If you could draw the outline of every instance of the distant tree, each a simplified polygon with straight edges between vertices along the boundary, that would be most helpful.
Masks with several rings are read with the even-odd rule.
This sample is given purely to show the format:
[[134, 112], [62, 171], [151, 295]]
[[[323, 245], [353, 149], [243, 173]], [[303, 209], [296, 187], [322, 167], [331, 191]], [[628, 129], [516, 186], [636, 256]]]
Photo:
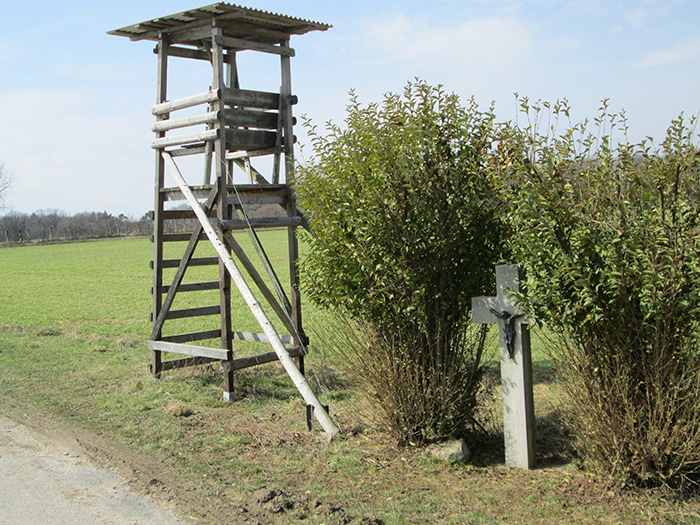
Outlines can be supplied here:
[[4, 167], [4, 163], [0, 163], [0, 209], [4, 208], [4, 202], [5, 194], [12, 184], [13, 180], [11, 173]]

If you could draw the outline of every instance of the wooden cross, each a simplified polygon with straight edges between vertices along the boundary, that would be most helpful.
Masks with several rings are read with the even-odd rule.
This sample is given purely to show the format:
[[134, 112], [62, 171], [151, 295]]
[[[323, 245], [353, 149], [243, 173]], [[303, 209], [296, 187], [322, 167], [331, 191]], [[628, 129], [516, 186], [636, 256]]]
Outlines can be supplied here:
[[472, 321], [477, 324], [498, 323], [499, 328], [502, 390], [503, 396], [505, 453], [507, 466], [528, 469], [534, 467], [536, 459], [535, 436], [535, 426], [530, 339], [528, 322], [510, 292], [520, 292], [521, 273], [516, 266], [500, 265], [496, 268], [497, 286], [497, 297], [472, 297]]

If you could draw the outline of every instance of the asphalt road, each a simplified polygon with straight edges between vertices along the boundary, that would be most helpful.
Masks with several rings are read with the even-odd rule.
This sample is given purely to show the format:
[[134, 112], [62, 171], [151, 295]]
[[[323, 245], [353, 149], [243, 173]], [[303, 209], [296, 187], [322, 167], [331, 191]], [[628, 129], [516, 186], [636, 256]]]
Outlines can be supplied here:
[[144, 497], [134, 494], [123, 479], [113, 472], [96, 467], [74, 447], [40, 434], [29, 427], [0, 416], [0, 524], [6, 525], [23, 524], [59, 525], [104, 524], [126, 525], [130, 524], [173, 525], [181, 523], [173, 514]]

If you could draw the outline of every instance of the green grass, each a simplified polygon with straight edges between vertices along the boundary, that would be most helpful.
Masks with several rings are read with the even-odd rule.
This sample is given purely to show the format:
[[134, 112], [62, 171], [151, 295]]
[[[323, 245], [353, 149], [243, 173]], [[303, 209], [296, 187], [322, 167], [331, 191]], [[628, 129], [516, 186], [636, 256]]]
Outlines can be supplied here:
[[[310, 360], [329, 387], [333, 408], [344, 429], [354, 431], [345, 439], [328, 444], [305, 428], [304, 403], [278, 364], [246, 370], [236, 376], [237, 403], [226, 404], [221, 401], [221, 377], [214, 365], [165, 373], [161, 382], [150, 378], [148, 348], [152, 244], [146, 239], [121, 239], [86, 243], [0, 248], [0, 407], [17, 408], [33, 406], [78, 425], [105, 434], [144, 453], [155, 454], [179, 472], [179, 482], [220, 505], [246, 497], [261, 487], [277, 486], [294, 493], [338, 503], [354, 516], [376, 516], [388, 523], [600, 523], [688, 522], [700, 514], [697, 501], [679, 503], [654, 495], [621, 494], [609, 498], [606, 487], [576, 470], [567, 457], [551, 451], [564, 443], [557, 414], [562, 408], [553, 381], [553, 366], [542, 343], [533, 338], [540, 447], [552, 454], [544, 459], [545, 468], [529, 472], [509, 471], [502, 467], [502, 444], [498, 444], [499, 404], [497, 399], [483, 419], [496, 432], [492, 438], [473, 442], [476, 465], [450, 468], [425, 456], [419, 449], [398, 449], [389, 437], [359, 422], [357, 401], [351, 387], [335, 372], [331, 351], [315, 351]], [[262, 238], [283, 282], [287, 278], [285, 234], [269, 231]], [[305, 302], [305, 319], [309, 332], [324, 331], [325, 316]], [[242, 330], [257, 330], [240, 300], [233, 308]], [[218, 295], [196, 293], [185, 299], [193, 304], [215, 304]], [[211, 268], [196, 268], [186, 280], [208, 279]], [[179, 405], [194, 413], [189, 418], [173, 415]], [[195, 325], [173, 325], [170, 330], [199, 328]], [[205, 507], [190, 511], [204, 519]], [[174, 256], [183, 246], [167, 246]], [[309, 523], [324, 522], [311, 516]]]

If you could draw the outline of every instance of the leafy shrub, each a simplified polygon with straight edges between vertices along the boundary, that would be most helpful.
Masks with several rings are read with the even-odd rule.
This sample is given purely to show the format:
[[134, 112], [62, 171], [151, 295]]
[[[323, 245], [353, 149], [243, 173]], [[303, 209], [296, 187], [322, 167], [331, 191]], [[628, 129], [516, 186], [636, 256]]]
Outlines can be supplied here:
[[[601, 132], [595, 137], [587, 132], [586, 125], [566, 122], [567, 132], [557, 136], [558, 120], [569, 117], [566, 104], [548, 105], [529, 106], [526, 98], [521, 104], [529, 120], [524, 130], [511, 126], [504, 130], [498, 175], [503, 181], [504, 198], [512, 204], [509, 213], [515, 259], [525, 264], [528, 274], [528, 296], [522, 298], [527, 309], [559, 337], [558, 357], [568, 369], [565, 383], [571, 398], [580, 450], [589, 463], [619, 479], [636, 484], [664, 484], [678, 486], [697, 479], [700, 472], [700, 299], [700, 151], [693, 141], [693, 129], [680, 118], [673, 122], [661, 147], [655, 150], [648, 142], [636, 145], [627, 144], [625, 118], [609, 114], [605, 103], [595, 123]], [[540, 133], [545, 116], [554, 117], [554, 124]], [[620, 143], [611, 135], [618, 132]]]
[[[364, 364], [352, 368], [388, 415], [385, 419], [401, 442], [430, 442], [460, 431], [471, 416], [481, 371], [482, 339], [473, 336], [479, 329], [469, 324], [471, 296], [493, 292], [492, 269], [503, 253], [503, 226], [498, 217], [498, 204], [484, 168], [494, 141], [494, 114], [480, 112], [473, 100], [465, 109], [457, 97], [422, 82], [408, 83], [403, 96], [388, 94], [382, 103], [362, 106], [352, 93], [345, 128], [328, 123], [324, 135], [308, 123], [314, 151], [308, 166], [297, 173], [299, 201], [309, 216], [314, 235], [309, 237], [310, 251], [301, 266], [306, 292], [316, 302], [356, 321], [363, 339], [354, 338], [353, 350]], [[443, 401], [421, 402], [442, 388], [446, 393]], [[428, 424], [437, 418], [445, 423]]]

